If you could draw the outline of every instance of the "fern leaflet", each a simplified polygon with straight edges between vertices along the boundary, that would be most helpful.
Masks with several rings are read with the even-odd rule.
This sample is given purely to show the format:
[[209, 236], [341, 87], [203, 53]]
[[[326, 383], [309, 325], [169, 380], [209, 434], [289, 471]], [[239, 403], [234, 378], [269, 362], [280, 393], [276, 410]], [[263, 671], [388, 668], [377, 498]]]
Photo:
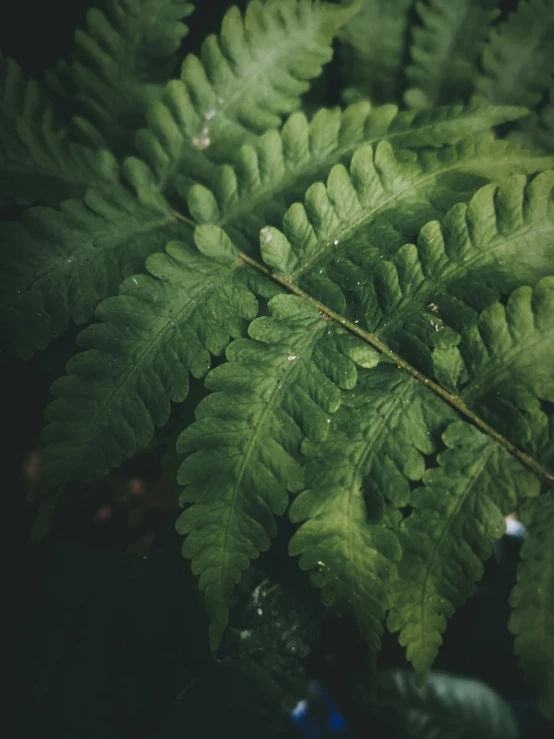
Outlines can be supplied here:
[[128, 152], [136, 129], [144, 123], [146, 109], [151, 102], [159, 98], [168, 79], [172, 77], [176, 63], [175, 54], [189, 28], [180, 20], [191, 14], [194, 6], [182, 0], [108, 0], [104, 5], [104, 12], [96, 8], [89, 10], [86, 20], [87, 31], [78, 30], [75, 35], [75, 48], [71, 65], [71, 79], [75, 92], [75, 102], [82, 113], [74, 117], [73, 123], [83, 139], [90, 145], [110, 148], [119, 152]]
[[513, 104], [533, 106], [540, 101], [546, 89], [550, 86], [554, 72], [554, 2], [550, 0], [521, 0], [513, 13], [492, 32], [490, 40], [483, 51], [482, 64], [485, 73], [476, 81], [477, 90], [489, 101], [498, 104]]
[[478, 60], [488, 34], [488, 26], [498, 15], [498, 0], [459, 0], [453, 3], [448, 0], [427, 0], [416, 5], [422, 24], [413, 28], [413, 43], [411, 49], [412, 65], [406, 69], [407, 78], [416, 87], [405, 92], [407, 103], [415, 107], [429, 107], [441, 103], [457, 103], [466, 100], [471, 93], [478, 74]]
[[526, 677], [538, 697], [538, 703], [546, 718], [554, 721], [554, 604], [553, 600], [554, 564], [554, 555], [552, 539], [552, 527], [554, 520], [554, 499], [551, 491], [526, 501], [520, 511], [520, 517], [528, 528], [522, 551], [522, 560], [518, 568], [517, 583], [511, 593], [510, 602], [513, 608], [509, 624], [510, 629], [516, 636], [515, 649]]
[[360, 10], [344, 27], [339, 34], [341, 56], [346, 86], [342, 96], [349, 102], [368, 97], [373, 102], [387, 103], [397, 99], [403, 83], [403, 67], [405, 43], [408, 32], [408, 14], [412, 3], [411, 0], [364, 0]]
[[2, 117], [0, 121], [0, 208], [4, 208], [12, 202], [22, 205], [29, 205], [41, 200], [51, 205], [58, 205], [62, 200], [84, 194], [85, 190], [93, 186], [117, 182], [119, 178], [119, 168], [112, 154], [106, 150], [95, 151], [70, 141], [66, 132], [60, 128], [50, 103], [45, 94], [34, 81], [25, 83], [21, 69], [12, 59], [4, 58], [0, 53], [0, 101], [2, 108]]
[[145, 187], [135, 196], [118, 184], [104, 189], [90, 190], [83, 201], [71, 200], [63, 203], [60, 210], [36, 207], [26, 211], [22, 222], [7, 222], [0, 225], [2, 280], [2, 311], [1, 320], [2, 346], [27, 358], [37, 349], [46, 348], [53, 337], [60, 336], [66, 329], [70, 320], [80, 325], [91, 318], [99, 301], [116, 293], [121, 280], [142, 270], [145, 258], [172, 239], [185, 234], [189, 230], [175, 216], [163, 198]]
[[348, 4], [315, 3], [311, 0], [254, 0], [248, 5], [243, 19], [237, 7], [232, 7], [224, 17], [220, 39], [213, 35], [204, 41], [200, 59], [190, 54], [184, 61], [180, 79], [169, 82], [162, 97], [148, 109], [148, 128], [137, 133], [137, 146], [142, 158], [151, 166], [160, 190], [173, 192], [182, 198], [194, 180], [208, 185], [216, 163], [228, 161], [243, 143], [254, 142], [262, 132], [279, 127], [283, 116], [299, 107], [300, 97], [309, 87], [308, 80], [320, 74], [322, 66], [332, 58], [331, 41], [336, 30], [353, 14]]

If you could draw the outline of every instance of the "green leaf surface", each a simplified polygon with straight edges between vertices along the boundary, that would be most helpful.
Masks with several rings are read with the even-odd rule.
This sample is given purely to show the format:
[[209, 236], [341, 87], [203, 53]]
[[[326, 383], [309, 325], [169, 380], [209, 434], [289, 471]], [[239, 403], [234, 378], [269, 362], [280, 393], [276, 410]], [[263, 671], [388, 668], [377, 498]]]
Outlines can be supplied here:
[[435, 440], [446, 422], [456, 418], [455, 412], [406, 373], [389, 364], [380, 364], [377, 368], [362, 371], [355, 389], [344, 394], [341, 407], [333, 417], [327, 439], [316, 446], [304, 444], [302, 451], [312, 457], [305, 467], [305, 490], [298, 495], [291, 506], [289, 515], [293, 522], [304, 522], [291, 539], [289, 550], [291, 555], [300, 554], [300, 568], [313, 570], [311, 581], [322, 590], [322, 600], [340, 614], [350, 616], [364, 637], [374, 659], [377, 650], [385, 612], [391, 606], [392, 585], [395, 579], [395, 561], [400, 559], [401, 551], [395, 533], [388, 528], [387, 521], [394, 521], [395, 515], [389, 501], [400, 507], [408, 503], [410, 481], [421, 481], [425, 467], [424, 455], [435, 453]]
[[0, 103], [2, 111], [0, 122], [0, 209], [14, 202], [20, 205], [29, 205], [41, 201], [50, 205], [57, 205], [67, 198], [80, 196], [90, 187], [117, 182], [119, 178], [119, 167], [113, 155], [105, 149], [96, 151], [71, 141], [66, 131], [60, 128], [51, 104], [44, 92], [34, 81], [26, 82], [18, 63], [0, 54]]
[[269, 316], [256, 319], [249, 327], [249, 339], [240, 339], [230, 344], [226, 352], [227, 362], [211, 371], [205, 385], [214, 392], [198, 405], [196, 422], [184, 431], [178, 442], [178, 451], [190, 454], [179, 470], [179, 481], [186, 486], [181, 497], [182, 504], [191, 503], [178, 520], [178, 531], [188, 535], [183, 546], [183, 555], [192, 558], [193, 572], [200, 575], [200, 588], [205, 591], [206, 608], [210, 619], [210, 640], [213, 648], [217, 648], [226, 625], [229, 597], [242, 572], [259, 553], [269, 548], [270, 537], [276, 534], [275, 515], [283, 515], [288, 502], [288, 492], [302, 490], [302, 471], [299, 461], [299, 448], [303, 435], [315, 441], [322, 441], [328, 433], [330, 416], [340, 405], [340, 388], [352, 387], [357, 379], [355, 365], [348, 355], [352, 343], [345, 333], [343, 347], [333, 339], [338, 327], [329, 327], [319, 312], [295, 296], [277, 295], [268, 303]]
[[148, 109], [148, 127], [137, 134], [137, 146], [141, 155], [152, 169], [160, 190], [173, 192], [184, 198], [193, 181], [209, 184], [214, 172], [214, 164], [231, 160], [242, 143], [253, 142], [266, 130], [279, 128], [283, 116], [298, 109], [302, 95], [309, 87], [309, 80], [320, 75], [322, 66], [332, 58], [331, 40], [336, 32], [352, 13], [347, 4], [315, 3], [310, 0], [254, 0], [248, 4], [243, 18], [237, 7], [231, 7], [223, 19], [220, 37], [211, 34], [203, 43], [200, 59], [190, 54], [183, 63], [180, 80], [169, 82], [161, 98]]
[[163, 426], [169, 418], [171, 401], [182, 402], [188, 394], [189, 372], [195, 377], [204, 377], [210, 366], [210, 354], [222, 355], [230, 336], [237, 337], [245, 332], [244, 319], [253, 319], [257, 311], [256, 300], [241, 279], [241, 269], [229, 270], [178, 242], [173, 242], [166, 248], [166, 254], [156, 254], [147, 259], [147, 267], [152, 276], [138, 275], [129, 278], [122, 283], [119, 296], [102, 301], [95, 314], [103, 322], [92, 325], [79, 334], [77, 343], [88, 350], [76, 355], [67, 366], [67, 376], [56, 381], [50, 390], [57, 398], [46, 408], [46, 419], [49, 423], [44, 430], [46, 479], [50, 486], [98, 477], [147, 446], [152, 439], [155, 426]]
[[368, 102], [355, 103], [342, 113], [338, 108], [320, 110], [309, 123], [304, 113], [293, 113], [280, 131], [267, 131], [255, 145], [246, 144], [241, 147], [232, 164], [226, 164], [217, 168], [210, 188], [197, 184], [188, 191], [187, 200], [190, 212], [199, 223], [215, 223], [227, 229], [237, 243], [248, 253], [261, 228], [269, 224], [280, 225], [286, 209], [295, 199], [302, 198], [307, 188], [318, 180], [325, 180], [333, 166], [340, 162], [348, 164], [356, 150], [363, 144], [375, 144], [387, 139], [395, 148], [441, 147], [446, 144], [452, 145], [503, 122], [521, 117], [526, 112], [524, 108], [493, 107], [476, 100], [466, 106], [439, 107], [431, 110], [398, 112], [397, 106], [389, 105], [374, 107]]
[[422, 24], [413, 26], [411, 52], [412, 64], [406, 69], [406, 76], [414, 88], [407, 91], [405, 97], [409, 105], [417, 108], [431, 107], [440, 103], [458, 103], [467, 100], [471, 94], [479, 72], [478, 61], [487, 37], [490, 24], [499, 15], [498, 0], [426, 0], [415, 5]]
[[399, 641], [406, 649], [406, 656], [413, 664], [419, 683], [423, 682], [440, 646], [447, 619], [475, 590], [475, 581], [482, 577], [483, 561], [491, 555], [494, 541], [502, 536], [505, 530], [504, 516], [512, 512], [524, 497], [539, 494], [539, 483], [535, 476], [495, 442], [468, 424], [460, 421], [449, 425], [441, 437], [446, 449], [437, 455], [437, 466], [428, 468], [423, 475], [423, 486], [415, 490], [409, 501], [414, 510], [398, 529], [403, 556], [398, 566], [399, 577], [396, 582], [392, 608], [388, 618], [388, 627], [393, 632], [399, 631]]
[[551, 461], [552, 449], [548, 450], [548, 416], [541, 409], [541, 402], [554, 403], [554, 275], [542, 278], [534, 288], [523, 286], [511, 293], [505, 306], [498, 302], [485, 309], [477, 321], [461, 334], [461, 341], [457, 348], [466, 379], [462, 381], [457, 391], [467, 406], [475, 410], [507, 438], [539, 460], [544, 456], [546, 465]]
[[[374, 225], [363, 227], [339, 243], [330, 255], [322, 257], [301, 281], [302, 287], [318, 300], [336, 309], [344, 316], [385, 341], [396, 351], [405, 352], [411, 347], [410, 361], [430, 375], [435, 375], [443, 385], [453, 392], [466, 381], [468, 370], [457, 346], [460, 340], [458, 332], [477, 322], [478, 310], [498, 300], [498, 291], [535, 283], [552, 269], [554, 262], [554, 211], [552, 198], [554, 174], [548, 170], [531, 180], [520, 174], [508, 178], [502, 186], [488, 185], [478, 190], [467, 205], [462, 203], [455, 205], [440, 222], [429, 222], [421, 229], [416, 245], [383, 240], [382, 229]], [[484, 348], [479, 355], [485, 365], [491, 357]]]
[[412, 4], [412, 0], [363, 0], [360, 11], [346, 24], [339, 34], [341, 58], [344, 84], [343, 97], [349, 102], [366, 97], [375, 102], [387, 103], [396, 102], [400, 96], [400, 91], [403, 86], [403, 65], [408, 32], [409, 11]]
[[170, 239], [187, 234], [188, 228], [178, 221], [164, 199], [147, 188], [142, 188], [136, 196], [118, 184], [110, 187], [87, 191], [84, 201], [72, 200], [64, 202], [59, 210], [36, 207], [25, 212], [22, 222], [5, 222], [0, 225], [2, 305], [0, 332], [2, 347], [9, 352], [17, 351], [24, 359], [30, 357], [35, 349], [45, 349], [53, 338], [62, 335], [71, 321], [79, 325], [90, 320], [98, 303], [105, 298], [116, 294], [121, 280], [144, 269], [145, 258], [165, 245]]
[[71, 62], [71, 75], [79, 114], [74, 119], [74, 124], [83, 139], [92, 146], [101, 146], [121, 152], [130, 152], [135, 129], [144, 124], [146, 110], [149, 104], [159, 98], [168, 80], [173, 76], [177, 61], [176, 54], [189, 28], [181, 21], [192, 13], [194, 6], [181, 0], [108, 0], [102, 4], [104, 9], [92, 8], [87, 13], [85, 30], [78, 30], [75, 35], [75, 46]]
[[476, 90], [492, 103], [501, 104], [535, 106], [552, 83], [554, 71], [554, 0], [520, 0], [515, 11], [491, 33], [491, 37], [483, 52], [482, 65], [484, 72], [476, 82]]
[[515, 650], [527, 680], [537, 698], [539, 707], [545, 718], [554, 722], [554, 549], [552, 533], [554, 522], [554, 497], [551, 491], [540, 496], [526, 501], [519, 512], [520, 518], [527, 527], [517, 573], [517, 582], [510, 595], [510, 603], [513, 608], [508, 627], [515, 635]]
[[381, 142], [375, 149], [367, 145], [360, 147], [352, 158], [349, 171], [342, 165], [336, 165], [331, 171], [326, 186], [317, 182], [308, 189], [303, 204], [293, 204], [285, 215], [282, 229], [288, 243], [282, 242], [280, 249], [288, 254], [284, 270], [271, 261], [265, 262], [296, 282], [306, 273], [322, 267], [340, 253], [343, 240], [356, 236], [359, 240], [365, 240], [364, 228], [372, 224], [379, 216], [384, 215], [408, 230], [419, 230], [425, 222], [461, 200], [468, 199], [485, 179], [502, 179], [513, 173], [535, 172], [554, 164], [554, 158], [536, 156], [509, 144], [484, 136], [465, 141], [456, 146], [432, 150], [394, 152], [389, 142]]

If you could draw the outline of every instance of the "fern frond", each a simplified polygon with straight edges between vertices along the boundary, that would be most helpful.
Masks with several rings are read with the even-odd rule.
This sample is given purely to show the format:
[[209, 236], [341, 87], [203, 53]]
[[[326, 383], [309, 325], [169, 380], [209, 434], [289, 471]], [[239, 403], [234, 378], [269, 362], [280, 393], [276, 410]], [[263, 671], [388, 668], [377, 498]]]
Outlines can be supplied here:
[[12, 59], [4, 58], [0, 53], [0, 104], [3, 112], [0, 121], [0, 209], [14, 202], [21, 205], [29, 205], [41, 200], [51, 205], [57, 205], [65, 199], [83, 194], [88, 187], [117, 182], [119, 178], [119, 168], [112, 154], [105, 150], [96, 151], [71, 142], [66, 132], [59, 127], [49, 100], [35, 81], [25, 82], [21, 69]]
[[189, 28], [180, 20], [192, 14], [193, 6], [182, 0], [107, 0], [103, 11], [94, 7], [88, 11], [86, 19], [87, 31], [78, 30], [75, 35], [75, 47], [71, 67], [73, 83], [76, 91], [76, 102], [83, 114], [74, 117], [74, 123], [84, 140], [92, 146], [127, 152], [137, 127], [144, 125], [146, 109], [151, 102], [159, 98], [168, 79], [172, 78], [177, 60], [175, 55]]
[[322, 67], [332, 56], [331, 40], [336, 32], [353, 12], [349, 6], [303, 0], [251, 0], [243, 18], [235, 6], [224, 16], [220, 39], [212, 34], [203, 44], [200, 59], [190, 54], [184, 61], [180, 79], [169, 82], [160, 100], [149, 107], [147, 128], [137, 133], [137, 147], [142, 157], [152, 168], [160, 189], [175, 192], [182, 198], [194, 180], [208, 185], [216, 163], [230, 161], [242, 143], [254, 142], [261, 133], [281, 126], [282, 117], [300, 107], [300, 97], [309, 87], [309, 80], [319, 75]]
[[478, 61], [492, 22], [499, 15], [498, 0], [426, 0], [415, 5], [422, 24], [414, 27], [411, 50], [412, 64], [406, 69], [406, 76], [416, 89], [407, 90], [406, 97], [408, 104], [415, 107], [430, 107], [437, 104], [462, 102], [470, 97], [479, 72]]
[[102, 301], [95, 314], [102, 322], [91, 325], [78, 335], [77, 343], [88, 350], [75, 356], [68, 364], [67, 375], [54, 383], [50, 391], [58, 398], [47, 407], [45, 417], [49, 423], [44, 430], [46, 477], [50, 486], [98, 477], [147, 446], [152, 439], [155, 426], [163, 426], [168, 420], [171, 402], [182, 402], [188, 395], [189, 372], [195, 377], [203, 377], [210, 367], [210, 354], [221, 355], [231, 338], [245, 333], [244, 319], [254, 319], [258, 304], [244, 281], [241, 268], [236, 264], [225, 267], [178, 242], [167, 245], [166, 254], [154, 254], [145, 262], [150, 275], [136, 275], [122, 282], [119, 296]]
[[[349, 173], [343, 165], [335, 165], [330, 174], [326, 185], [315, 183], [307, 191], [304, 204], [294, 204], [285, 214], [282, 233], [279, 237], [275, 229], [269, 228], [262, 238], [262, 256], [266, 264], [301, 285], [303, 275], [308, 274], [312, 277], [330, 261], [340, 255], [343, 241], [363, 239], [363, 229], [375, 221], [377, 216], [394, 214], [395, 226], [405, 225], [407, 229], [418, 229], [431, 217], [449, 208], [452, 203], [468, 198], [484, 179], [500, 180], [515, 172], [531, 172], [546, 168], [554, 162], [554, 158], [536, 156], [502, 141], [496, 141], [485, 136], [463, 142], [457, 146], [419, 152], [401, 151], [395, 153], [388, 142], [382, 142], [374, 149], [366, 145], [359, 148], [352, 158]], [[342, 307], [333, 305], [333, 309], [342, 312]]]
[[508, 627], [515, 635], [515, 649], [526, 677], [538, 699], [539, 709], [548, 720], [554, 721], [554, 549], [552, 531], [554, 524], [554, 495], [550, 492], [526, 501], [520, 510], [520, 519], [528, 526], [521, 552], [521, 560], [517, 573], [517, 582], [510, 595], [510, 603], [513, 608]]
[[[448, 448], [458, 450], [438, 454], [439, 468], [430, 470], [423, 475], [424, 486], [411, 495], [410, 503], [416, 510], [400, 528], [404, 557], [399, 566], [400, 575], [388, 625], [392, 631], [400, 631], [399, 642], [407, 647], [407, 655], [420, 675], [425, 675], [438, 650], [447, 619], [474, 591], [474, 581], [481, 577], [482, 567], [480, 560], [489, 556], [492, 547], [491, 538], [499, 538], [504, 530], [501, 517], [511, 512], [525, 496], [538, 494], [539, 482], [502, 449], [470, 426], [462, 434], [454, 432], [454, 443], [450, 442], [451, 426], [447, 429], [442, 439]], [[543, 277], [534, 289], [522, 285], [511, 294], [505, 307], [499, 302], [484, 311], [477, 325], [462, 337], [459, 348], [462, 356], [468, 358], [468, 380], [458, 393], [467, 407], [476, 406], [487, 419], [487, 403], [496, 410], [495, 427], [513, 436], [512, 428], [506, 428], [498, 409], [510, 404], [510, 392], [517, 397], [527, 392], [537, 398], [552, 399], [554, 390], [552, 380], [554, 324], [554, 277]], [[508, 376], [514, 378], [515, 392], [506, 386]], [[472, 458], [471, 448], [480, 451]], [[475, 395], [480, 397], [481, 403], [477, 405]]]
[[[361, 327], [409, 354], [410, 361], [431, 376], [435, 374], [443, 386], [454, 392], [458, 387], [457, 382], [467, 376], [457, 345], [459, 340], [458, 332], [465, 327], [462, 318], [468, 314], [468, 320], [474, 322], [477, 313], [461, 302], [476, 282], [481, 285], [480, 300], [494, 302], [498, 296], [496, 285], [508, 290], [523, 284], [535, 284], [554, 264], [554, 216], [553, 201], [554, 173], [548, 170], [529, 182], [524, 175], [513, 175], [502, 186], [488, 185], [480, 189], [467, 204], [459, 203], [450, 210], [441, 223], [434, 221], [423, 226], [416, 245], [382, 241], [378, 230], [366, 229], [363, 243], [357, 233], [341, 241], [328, 257], [323, 257], [299, 283], [310, 295], [341, 313], [346, 318], [357, 321]], [[484, 350], [481, 357], [484, 362], [491, 357]], [[433, 358], [428, 348], [433, 346]]]
[[72, 200], [64, 202], [59, 210], [37, 207], [27, 210], [21, 222], [0, 223], [2, 298], [1, 326], [2, 346], [9, 351], [16, 351], [24, 358], [31, 356], [34, 350], [46, 348], [53, 337], [61, 336], [71, 320], [80, 325], [91, 318], [99, 301], [115, 294], [122, 279], [143, 270], [145, 258], [162, 247], [170, 240], [187, 234], [188, 228], [178, 220], [163, 198], [145, 187], [135, 196], [118, 184], [107, 188], [87, 191], [84, 201]]
[[476, 86], [479, 93], [492, 103], [503, 104], [534, 106], [539, 103], [546, 89], [551, 85], [554, 72], [554, 0], [520, 0], [515, 11], [505, 21], [492, 31], [490, 40], [483, 51], [482, 64], [485, 73], [477, 80]]
[[303, 196], [307, 188], [316, 181], [326, 179], [332, 167], [339, 162], [349, 163], [353, 153], [362, 144], [376, 144], [386, 139], [396, 148], [440, 147], [446, 144], [455, 144], [500, 123], [525, 115], [527, 109], [489, 106], [476, 100], [465, 106], [441, 107], [427, 111], [407, 111], [399, 113], [395, 105], [372, 107], [369, 102], [356, 103], [343, 112], [337, 108], [320, 110], [309, 123], [302, 112], [291, 115], [280, 132], [270, 131], [263, 135], [255, 146], [247, 144], [241, 148], [232, 165], [226, 164], [218, 167], [211, 189], [198, 184], [191, 187], [187, 197], [189, 210], [198, 223], [212, 223], [227, 229], [235, 241], [248, 253], [262, 226], [280, 224], [288, 204]]
[[213, 370], [206, 378], [206, 386], [214, 392], [198, 405], [196, 422], [184, 431], [178, 442], [178, 451], [191, 453], [179, 470], [179, 481], [186, 485], [180, 502], [193, 504], [177, 519], [178, 531], [188, 535], [183, 546], [184, 555], [192, 558], [192, 570], [200, 576], [200, 588], [205, 591], [206, 607], [211, 620], [210, 637], [213, 648], [217, 647], [227, 622], [228, 602], [232, 589], [249, 562], [269, 547], [270, 536], [276, 533], [275, 515], [283, 514], [288, 502], [288, 491], [302, 490], [302, 469], [299, 463], [299, 445], [304, 435], [315, 441], [322, 441], [328, 433], [331, 415], [340, 405], [340, 388], [352, 388], [356, 381], [356, 368], [351, 356], [356, 357], [357, 340], [326, 321], [319, 312], [295, 296], [277, 295], [268, 303], [269, 316], [256, 319], [249, 327], [249, 339], [240, 339], [229, 345], [226, 354], [228, 362]]
[[[554, 276], [541, 278], [534, 288], [523, 286], [512, 292], [505, 306], [498, 302], [486, 308], [475, 322], [461, 332], [461, 340], [455, 351], [457, 356], [455, 360], [461, 376], [457, 387], [452, 389], [463, 398], [467, 406], [479, 411], [480, 415], [516, 445], [540, 460], [543, 453], [547, 453], [541, 438], [548, 425], [547, 417], [541, 410], [541, 401], [554, 402], [554, 281]], [[550, 267], [554, 262], [551, 257]]]
[[409, 11], [413, 0], [365, 0], [360, 10], [344, 27], [339, 34], [341, 58], [345, 85], [343, 96], [349, 103], [364, 97], [382, 103], [397, 102], [403, 84], [403, 65], [408, 32]]
[[519, 144], [528, 148], [548, 154], [554, 153], [554, 84], [549, 91], [547, 99], [542, 107], [535, 113], [528, 117], [518, 125], [516, 130], [509, 133], [509, 139]]
[[398, 565], [399, 577], [395, 586], [394, 603], [388, 618], [388, 627], [393, 632], [400, 631], [399, 642], [407, 648], [407, 657], [413, 664], [419, 684], [423, 681], [438, 651], [446, 625], [446, 619], [475, 591], [475, 581], [481, 578], [483, 570], [482, 562], [492, 554], [493, 541], [503, 535], [505, 528], [504, 516], [513, 511], [522, 497], [538, 494], [539, 487], [537, 479], [502, 448], [470, 425], [462, 422], [456, 422], [448, 426], [442, 437], [446, 450], [437, 455], [437, 467], [428, 468], [423, 475], [424, 485], [413, 492], [410, 501], [413, 511], [398, 529], [404, 556]]
[[340, 614], [350, 616], [364, 637], [374, 658], [377, 651], [385, 613], [391, 604], [391, 589], [395, 573], [394, 562], [402, 555], [396, 536], [385, 524], [386, 519], [400, 513], [383, 512], [386, 497], [397, 506], [405, 506], [409, 497], [409, 481], [420, 481], [425, 468], [424, 455], [435, 452], [434, 438], [447, 421], [457, 415], [413, 378], [389, 364], [381, 364], [376, 368], [360, 373], [356, 387], [344, 395], [341, 406], [332, 419], [327, 439], [316, 446], [304, 442], [302, 452], [312, 458], [304, 468], [305, 490], [296, 497], [289, 511], [292, 522], [304, 522], [291, 539], [289, 549], [291, 555], [300, 555], [300, 568], [313, 570], [311, 577], [313, 584], [322, 588], [322, 600]]

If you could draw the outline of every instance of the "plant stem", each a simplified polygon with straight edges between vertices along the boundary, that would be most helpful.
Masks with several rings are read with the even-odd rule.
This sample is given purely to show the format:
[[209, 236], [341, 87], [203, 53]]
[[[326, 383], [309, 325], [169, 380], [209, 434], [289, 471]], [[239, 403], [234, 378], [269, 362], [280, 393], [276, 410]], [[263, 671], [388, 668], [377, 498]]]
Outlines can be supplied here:
[[439, 385], [396, 354], [382, 341], [375, 334], [365, 331], [356, 324], [350, 321], [313, 298], [291, 282], [288, 278], [280, 276], [241, 252], [239, 259], [292, 293], [302, 298], [318, 310], [323, 315], [331, 319], [371, 345], [394, 362], [398, 368], [406, 371], [448, 403], [478, 428], [492, 438], [529, 469], [546, 484], [554, 487], [554, 476], [531, 457], [503, 436], [465, 405], [461, 398], [448, 392]]

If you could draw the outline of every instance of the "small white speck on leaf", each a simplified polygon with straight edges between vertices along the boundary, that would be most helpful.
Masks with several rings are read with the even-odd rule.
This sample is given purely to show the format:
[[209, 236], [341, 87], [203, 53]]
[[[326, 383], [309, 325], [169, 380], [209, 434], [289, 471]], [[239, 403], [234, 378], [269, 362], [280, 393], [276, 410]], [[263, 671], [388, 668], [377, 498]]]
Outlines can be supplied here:
[[216, 109], [214, 108], [209, 109], [211, 110], [206, 111], [205, 116], [206, 120], [209, 120], [214, 117], [216, 113]]
[[132, 278], [133, 282], [138, 285], [138, 280], [137, 282], [136, 278]]
[[267, 227], [263, 227], [265, 228], [261, 229], [261, 233], [266, 244], [271, 242], [273, 237], [272, 236], [272, 235]]
[[263, 613], [263, 609], [259, 607], [256, 612], [257, 612], [257, 614], [261, 616]]
[[291, 361], [295, 360], [297, 359], [297, 355], [292, 354], [288, 354], [287, 357], [288, 360]]
[[195, 148], [200, 149], [204, 149], [208, 147], [211, 142], [210, 138], [208, 134], [210, 130], [205, 126], [200, 137], [192, 137], [192, 144]]
[[334, 240], [334, 245], [338, 245], [339, 241], [338, 243], [338, 240]]

